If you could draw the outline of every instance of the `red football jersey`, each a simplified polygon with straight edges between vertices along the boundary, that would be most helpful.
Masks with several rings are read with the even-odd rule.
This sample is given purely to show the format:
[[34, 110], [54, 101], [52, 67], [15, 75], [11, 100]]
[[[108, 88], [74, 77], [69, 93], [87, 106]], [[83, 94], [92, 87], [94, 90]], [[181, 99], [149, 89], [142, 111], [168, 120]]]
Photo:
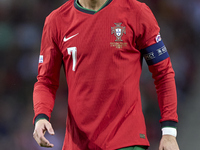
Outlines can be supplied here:
[[[56, 91], [59, 85], [60, 67], [64, 66], [68, 88], [68, 112], [66, 132], [64, 141], [63, 150], [87, 150], [91, 149], [98, 150], [112, 150], [135, 145], [142, 145], [149, 146], [146, 131], [145, 123], [142, 111], [139, 84], [140, 77], [142, 69], [142, 62], [143, 50], [147, 62], [154, 59], [152, 52], [145, 51], [146, 48], [156, 44], [160, 41], [159, 34], [160, 29], [154, 16], [151, 11], [146, 5], [135, 0], [108, 0], [99, 11], [94, 11], [87, 9], [81, 7], [76, 0], [69, 0], [63, 5], [51, 13], [46, 19], [43, 31], [37, 81], [34, 87], [33, 97], [35, 116], [43, 114], [50, 118], [54, 103]], [[160, 122], [169, 120], [173, 121], [177, 121], [176, 106], [176, 92], [174, 80], [174, 74], [169, 57], [167, 56], [156, 62], [149, 63], [149, 69], [152, 72], [158, 94], [158, 99], [162, 117]], [[159, 56], [166, 52], [164, 48], [160, 48]]]

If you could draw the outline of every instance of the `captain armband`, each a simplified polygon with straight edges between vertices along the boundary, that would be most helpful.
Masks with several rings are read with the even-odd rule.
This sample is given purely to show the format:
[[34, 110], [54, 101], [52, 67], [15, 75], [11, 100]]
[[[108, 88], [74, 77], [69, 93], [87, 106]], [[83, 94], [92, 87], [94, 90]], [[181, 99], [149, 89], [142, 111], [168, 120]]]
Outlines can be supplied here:
[[165, 46], [162, 40], [160, 41], [159, 42], [152, 45], [146, 48], [141, 50], [141, 52], [146, 61], [148, 65], [153, 65], [169, 57], [169, 55]]

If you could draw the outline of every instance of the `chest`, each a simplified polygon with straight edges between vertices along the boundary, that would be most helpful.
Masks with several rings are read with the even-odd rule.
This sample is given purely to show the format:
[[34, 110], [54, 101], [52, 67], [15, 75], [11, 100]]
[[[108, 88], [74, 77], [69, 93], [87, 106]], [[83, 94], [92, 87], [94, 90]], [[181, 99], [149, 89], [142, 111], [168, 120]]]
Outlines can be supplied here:
[[95, 67], [104, 67], [110, 66], [117, 61], [126, 61], [126, 63], [140, 58], [140, 52], [136, 48], [136, 37], [135, 33], [136, 29], [136, 19], [130, 19], [129, 13], [120, 13], [114, 10], [110, 11], [101, 11], [97, 13], [92, 15], [88, 14], [74, 13], [68, 18], [63, 17], [63, 19], [60, 24], [60, 49], [63, 55], [64, 65], [69, 66], [70, 63], [74, 72], [77, 67], [81, 65], [84, 70], [86, 66]]

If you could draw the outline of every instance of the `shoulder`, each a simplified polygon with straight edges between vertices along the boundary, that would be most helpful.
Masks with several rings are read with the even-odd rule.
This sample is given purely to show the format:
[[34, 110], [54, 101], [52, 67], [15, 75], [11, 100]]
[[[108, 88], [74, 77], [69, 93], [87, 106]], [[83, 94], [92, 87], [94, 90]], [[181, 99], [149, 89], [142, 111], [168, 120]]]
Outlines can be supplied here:
[[136, 7], [145, 5], [146, 4], [137, 0], [125, 0], [127, 1], [131, 4]]
[[53, 22], [59, 19], [63, 16], [63, 14], [67, 13], [73, 6], [74, 2], [74, 0], [67, 0], [64, 4], [59, 7], [51, 12], [46, 18], [46, 22]]
[[152, 11], [149, 6], [145, 3], [141, 2], [137, 0], [125, 0], [127, 4], [125, 5], [128, 5], [130, 8], [129, 7], [130, 11], [135, 11], [133, 12], [137, 14], [137, 17], [140, 21], [141, 19], [144, 20], [142, 19], [147, 20], [154, 19], [154, 13], [153, 15]]
[[143, 11], [147, 11], [145, 10], [150, 8], [144, 3], [137, 0], [123, 0], [123, 2], [122, 4], [122, 0], [113, 0], [113, 3], [114, 7], [122, 9], [122, 11], [126, 11], [132, 13], [137, 13], [135, 14], [142, 13]]
[[69, 0], [66, 2], [58, 8], [54, 10], [46, 17], [44, 25], [43, 32], [48, 32], [52, 36], [54, 41], [57, 42], [58, 42], [58, 41], [60, 34], [59, 34], [61, 29], [61, 25], [60, 25], [63, 21], [63, 15], [68, 15], [69, 13], [69, 12], [73, 6], [74, 2], [74, 0]]
[[[130, 8], [139, 9], [142, 7], [145, 7], [146, 5], [146, 4], [137, 0], [124, 0], [123, 3], [124, 4], [128, 5]], [[119, 2], [120, 4], [121, 2], [122, 1], [118, 0]]]
[[136, 0], [128, 0], [126, 1], [130, 1], [132, 7], [137, 10], [141, 13], [146, 12], [144, 11], [148, 11], [151, 9], [146, 5], [147, 4]]

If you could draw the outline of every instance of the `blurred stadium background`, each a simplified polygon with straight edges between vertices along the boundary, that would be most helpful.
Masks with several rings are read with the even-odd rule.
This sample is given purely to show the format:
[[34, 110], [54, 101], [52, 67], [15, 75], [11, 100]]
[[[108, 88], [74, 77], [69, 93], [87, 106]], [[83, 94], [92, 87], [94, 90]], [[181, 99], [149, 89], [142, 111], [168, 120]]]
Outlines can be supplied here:
[[[40, 43], [43, 25], [46, 16], [54, 9], [63, 4], [66, 0], [0, 0], [0, 149], [5, 150], [44, 150], [47, 148], [40, 148], [36, 143], [32, 137], [33, 128], [32, 121], [33, 115], [32, 96], [33, 86], [36, 81], [38, 59], [40, 47]], [[199, 99], [200, 95], [199, 89], [200, 81], [200, 72], [199, 67], [200, 61], [199, 56], [200, 52], [200, 0], [140, 0], [147, 4], [153, 11], [161, 28], [161, 34], [170, 55], [176, 75], [176, 80], [178, 96], [178, 111], [179, 115], [178, 134], [177, 139], [181, 150], [197, 150], [200, 146], [200, 131], [199, 127], [200, 119], [200, 103]], [[146, 63], [144, 63], [141, 81], [141, 91], [143, 104], [143, 108], [146, 119], [148, 136], [151, 144], [150, 150], [157, 150], [161, 136], [159, 120], [160, 114], [157, 102], [153, 81], [147, 67]], [[65, 129], [65, 118], [67, 114], [67, 85], [62, 70], [60, 81], [60, 87], [58, 91], [54, 110], [52, 116], [52, 123], [56, 133], [53, 137], [46, 135], [50, 141], [54, 143], [55, 147], [51, 150], [60, 150], [62, 145]]]

